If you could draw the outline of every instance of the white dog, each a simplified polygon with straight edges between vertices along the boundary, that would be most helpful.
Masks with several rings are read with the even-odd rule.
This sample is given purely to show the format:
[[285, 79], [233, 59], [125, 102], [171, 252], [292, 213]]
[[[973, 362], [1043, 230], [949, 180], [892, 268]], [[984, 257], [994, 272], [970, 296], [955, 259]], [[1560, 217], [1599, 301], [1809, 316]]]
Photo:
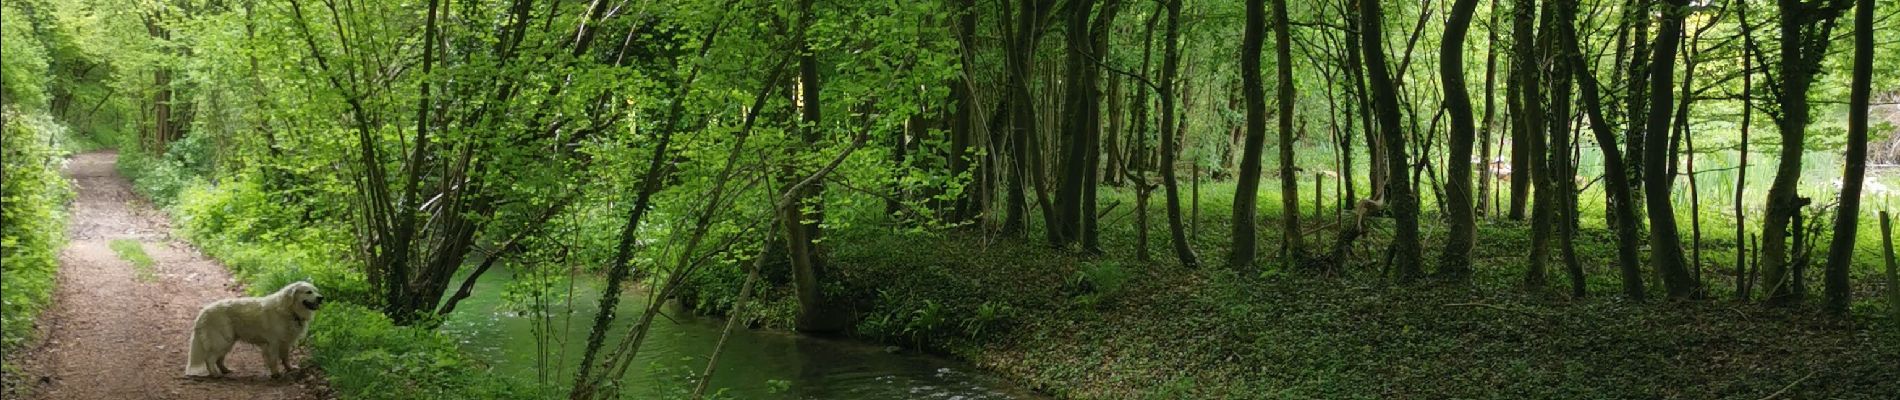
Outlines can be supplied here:
[[204, 307], [196, 317], [189, 345], [189, 357], [185, 372], [187, 376], [220, 377], [232, 371], [224, 365], [224, 358], [237, 342], [249, 343], [260, 347], [273, 379], [278, 378], [290, 369], [289, 357], [291, 346], [304, 335], [315, 311], [321, 306], [323, 299], [314, 285], [301, 281], [290, 284], [271, 295], [220, 300]]

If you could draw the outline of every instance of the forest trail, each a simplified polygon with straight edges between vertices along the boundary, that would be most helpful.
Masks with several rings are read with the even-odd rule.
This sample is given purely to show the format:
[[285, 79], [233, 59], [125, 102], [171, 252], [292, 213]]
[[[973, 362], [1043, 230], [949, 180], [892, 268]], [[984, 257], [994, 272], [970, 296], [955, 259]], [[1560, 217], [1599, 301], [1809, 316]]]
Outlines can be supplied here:
[[[98, 152], [74, 155], [64, 173], [73, 183], [77, 194], [69, 217], [68, 242], [59, 257], [58, 285], [53, 306], [40, 318], [40, 343], [26, 355], [24, 365], [37, 399], [315, 399], [327, 396], [321, 379], [298, 368], [287, 380], [271, 381], [258, 349], [248, 345], [236, 346], [228, 362], [235, 375], [216, 380], [185, 378], [183, 372], [191, 324], [201, 306], [216, 300], [241, 295], [238, 286], [224, 268], [188, 245], [169, 238], [169, 221], [133, 192], [132, 187], [115, 169], [116, 153]], [[143, 268], [120, 257], [111, 245], [116, 240], [123, 247], [135, 240], [153, 262]], [[299, 353], [292, 360], [304, 360]]]

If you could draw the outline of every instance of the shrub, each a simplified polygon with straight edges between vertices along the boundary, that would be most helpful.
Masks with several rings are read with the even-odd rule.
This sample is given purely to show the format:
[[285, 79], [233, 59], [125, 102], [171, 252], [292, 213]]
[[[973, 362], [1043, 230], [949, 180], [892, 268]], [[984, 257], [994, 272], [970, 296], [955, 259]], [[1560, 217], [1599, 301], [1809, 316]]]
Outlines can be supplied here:
[[529, 398], [532, 393], [514, 385], [515, 380], [489, 378], [487, 367], [463, 353], [452, 339], [429, 329], [395, 325], [382, 314], [357, 304], [337, 303], [326, 307], [312, 324], [308, 339], [311, 350], [311, 361], [323, 367], [332, 388], [347, 398], [366, 399]]
[[176, 205], [182, 192], [186, 189], [204, 181], [203, 176], [210, 176], [210, 145], [203, 135], [190, 135], [170, 143], [165, 153], [156, 156], [140, 151], [131, 151], [122, 153], [117, 166], [121, 173], [133, 182], [135, 189], [154, 203], [162, 207], [170, 207]]
[[149, 197], [172, 193], [170, 210], [184, 235], [212, 257], [219, 259], [254, 296], [264, 294], [296, 280], [307, 280], [318, 286], [333, 302], [317, 315], [308, 337], [310, 361], [324, 370], [331, 386], [341, 397], [354, 399], [531, 398], [533, 392], [513, 379], [496, 379], [483, 364], [462, 352], [454, 339], [427, 328], [397, 325], [371, 307], [376, 303], [363, 274], [360, 260], [351, 259], [354, 241], [344, 227], [303, 224], [295, 207], [273, 201], [261, 185], [242, 176], [217, 187], [193, 176], [182, 161], [138, 178], [165, 182], [135, 182]]
[[50, 302], [57, 266], [57, 252], [63, 242], [64, 224], [63, 205], [71, 199], [71, 191], [66, 180], [57, 173], [63, 160], [58, 143], [65, 134], [64, 129], [47, 116], [37, 113], [25, 113], [9, 108], [1, 111], [8, 122], [0, 136], [0, 160], [4, 165], [0, 177], [0, 287], [5, 287], [0, 293], [0, 327], [0, 352], [9, 353], [28, 339], [37, 315]]
[[1067, 283], [1071, 291], [1078, 294], [1075, 301], [1084, 304], [1096, 304], [1103, 299], [1113, 296], [1121, 290], [1131, 278], [1133, 271], [1114, 261], [1085, 262]]

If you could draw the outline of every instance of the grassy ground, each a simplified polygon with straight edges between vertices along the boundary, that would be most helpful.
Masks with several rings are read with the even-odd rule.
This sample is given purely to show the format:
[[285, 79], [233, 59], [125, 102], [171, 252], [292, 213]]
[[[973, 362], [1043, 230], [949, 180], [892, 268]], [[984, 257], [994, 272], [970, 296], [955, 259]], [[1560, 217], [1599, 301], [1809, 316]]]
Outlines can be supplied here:
[[[1529, 240], [1525, 224], [1507, 221], [1485, 222], [1476, 256], [1478, 273], [1470, 284], [1431, 282], [1410, 286], [1388, 284], [1376, 260], [1391, 235], [1386, 221], [1360, 242], [1352, 263], [1335, 275], [1273, 266], [1236, 270], [1223, 267], [1231, 191], [1217, 185], [1204, 188], [1195, 244], [1206, 267], [1184, 270], [1167, 251], [1165, 221], [1158, 200], [1150, 221], [1152, 262], [1135, 260], [1132, 203], [1125, 193], [1104, 193], [1104, 203], [1125, 202], [1104, 220], [1103, 242], [1108, 254], [1087, 259], [1028, 240], [987, 236], [979, 232], [907, 234], [865, 223], [830, 234], [837, 294], [852, 300], [859, 336], [950, 353], [1062, 398], [1759, 398], [1780, 392], [1802, 398], [1887, 398], [1900, 391], [1900, 325], [1885, 318], [1873, 269], [1856, 270], [1857, 305], [1851, 319], [1828, 318], [1809, 308], [1774, 309], [1730, 300], [1731, 278], [1714, 254], [1733, 249], [1709, 244], [1704, 276], [1716, 301], [1631, 303], [1618, 298], [1610, 233], [1588, 222], [1577, 243], [1588, 274], [1591, 297], [1573, 300], [1558, 291], [1533, 293], [1519, 287]], [[1279, 233], [1263, 219], [1262, 249], [1278, 249]], [[1330, 213], [1308, 245], [1331, 243]], [[1442, 242], [1443, 225], [1427, 223], [1427, 247]], [[1277, 217], [1277, 197], [1262, 198], [1263, 218]], [[1561, 266], [1551, 262], [1551, 288], [1565, 287]]]
[[117, 239], [110, 242], [109, 246], [120, 258], [128, 262], [134, 269], [136, 279], [142, 282], [150, 282], [155, 279], [154, 270], [154, 262], [144, 249], [142, 244], [137, 240]]

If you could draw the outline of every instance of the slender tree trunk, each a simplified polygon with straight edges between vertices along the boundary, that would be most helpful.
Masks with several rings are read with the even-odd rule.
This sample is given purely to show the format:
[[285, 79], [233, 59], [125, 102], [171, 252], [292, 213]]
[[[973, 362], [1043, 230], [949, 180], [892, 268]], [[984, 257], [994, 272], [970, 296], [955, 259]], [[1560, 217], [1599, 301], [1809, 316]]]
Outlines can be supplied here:
[[[978, 11], [975, 0], [960, 0], [955, 11], [957, 15], [954, 32], [958, 45], [960, 73], [950, 89], [955, 108], [952, 112], [951, 131], [948, 159], [949, 172], [953, 180], [972, 172], [970, 151], [975, 135], [975, 116], [978, 110], [975, 100], [975, 40]], [[955, 222], [967, 222], [978, 216], [977, 196], [983, 194], [980, 176], [972, 176], [970, 183], [955, 195], [949, 219]], [[981, 175], [984, 171], [976, 171], [975, 175]]]
[[1103, 136], [1104, 140], [1103, 147], [1105, 162], [1105, 167], [1100, 170], [1102, 183], [1112, 186], [1118, 186], [1122, 184], [1123, 177], [1122, 172], [1126, 163], [1123, 157], [1125, 144], [1121, 137], [1125, 131], [1125, 97], [1123, 93], [1123, 82], [1121, 74], [1108, 74], [1107, 91], [1104, 100], [1107, 104], [1107, 130]]
[[1644, 154], [1645, 186], [1650, 195], [1646, 199], [1650, 224], [1651, 262], [1662, 277], [1665, 288], [1670, 298], [1686, 298], [1694, 295], [1696, 286], [1686, 267], [1674, 209], [1669, 196], [1672, 184], [1668, 171], [1670, 155], [1665, 150], [1669, 144], [1668, 130], [1670, 126], [1674, 74], [1677, 48], [1681, 40], [1685, 16], [1683, 12], [1687, 0], [1663, 0], [1665, 7], [1671, 10], [1663, 13], [1649, 68], [1650, 95], [1646, 131], [1652, 134], [1645, 138], [1648, 151]]
[[1883, 253], [1885, 264], [1885, 274], [1887, 286], [1887, 298], [1889, 302], [1889, 311], [1893, 319], [1900, 320], [1900, 262], [1897, 262], [1893, 245], [1890, 213], [1885, 210], [1880, 210], [1879, 216], [1882, 235]]
[[1388, 208], [1395, 222], [1395, 231], [1391, 249], [1399, 281], [1410, 282], [1423, 276], [1420, 264], [1423, 257], [1418, 235], [1418, 199], [1413, 193], [1406, 174], [1407, 158], [1404, 135], [1400, 128], [1400, 109], [1393, 79], [1386, 64], [1382, 24], [1383, 17], [1379, 0], [1362, 0], [1359, 25], [1363, 33], [1361, 38], [1378, 123], [1384, 143], [1388, 171], [1386, 194]]
[[[1684, 73], [1677, 119], [1677, 136], [1681, 141], [1682, 151], [1677, 154], [1686, 158], [1685, 170], [1690, 203], [1691, 235], [1691, 255], [1688, 259], [1691, 278], [1696, 284], [1697, 297], [1703, 297], [1707, 291], [1701, 272], [1703, 268], [1701, 250], [1702, 246], [1701, 215], [1698, 180], [1695, 174], [1695, 150], [1689, 117], [1695, 93], [1693, 84], [1697, 63], [1699, 41], [1701, 29], [1693, 34], [1685, 33], [1688, 37], [1683, 52]], [[1671, 162], [1672, 167], [1677, 164], [1673, 158]], [[1676, 175], [1671, 173], [1672, 181]]]
[[1447, 158], [1446, 212], [1450, 219], [1450, 232], [1438, 269], [1440, 275], [1462, 279], [1470, 275], [1470, 254], [1476, 241], [1476, 221], [1473, 201], [1470, 158], [1475, 132], [1474, 114], [1464, 75], [1464, 56], [1466, 37], [1479, 0], [1458, 0], [1453, 3], [1450, 17], [1446, 24], [1440, 51], [1440, 73], [1445, 102], [1450, 118], [1449, 148]]
[[1358, 27], [1359, 16], [1361, 4], [1360, 0], [1341, 0], [1345, 5], [1349, 25], [1345, 42], [1347, 78], [1351, 80], [1349, 88], [1359, 110], [1360, 124], [1363, 128], [1368, 158], [1371, 164], [1368, 169], [1369, 199], [1385, 200], [1386, 174], [1389, 169], [1383, 153], [1383, 142], [1375, 128], [1372, 100], [1366, 86], [1365, 67], [1361, 45], [1364, 41], [1364, 31]]
[[[1650, 29], [1653, 19], [1652, 4], [1656, 0], [1628, 0], [1629, 14], [1625, 17], [1632, 26], [1630, 38], [1632, 43], [1630, 55], [1631, 59], [1626, 68], [1627, 76], [1625, 102], [1628, 126], [1625, 136], [1625, 158], [1632, 187], [1632, 201], [1646, 205], [1645, 187], [1645, 159], [1647, 110], [1649, 99], [1649, 66], [1651, 54]], [[1640, 206], [1635, 208], [1640, 220], [1646, 219], [1646, 208]], [[1638, 230], [1642, 231], [1643, 227], [1639, 225]]]
[[1011, 146], [1012, 170], [1009, 176], [1005, 208], [1005, 218], [1000, 231], [1008, 236], [1025, 232], [1028, 207], [1025, 189], [1031, 179], [1031, 172], [1040, 170], [1040, 160], [1032, 156], [1030, 149], [1031, 142], [1037, 140], [1036, 118], [1034, 114], [1035, 103], [1029, 89], [1036, 43], [1040, 37], [1040, 20], [1048, 4], [1046, 0], [1021, 0], [1014, 24], [1014, 32], [1006, 37], [1006, 84], [1014, 105], [1009, 108], [1012, 125]]
[[[1199, 230], [1201, 225], [1199, 216], [1200, 206], [1200, 185], [1202, 181], [1201, 166], [1198, 162], [1190, 162], [1190, 212], [1188, 220], [1190, 231], [1190, 237], [1200, 237]], [[1187, 136], [1185, 130], [1182, 130], [1176, 134], [1183, 137]]]
[[1751, 247], [1742, 239], [1746, 237], [1746, 216], [1744, 207], [1749, 151], [1749, 136], [1752, 123], [1753, 105], [1753, 52], [1754, 46], [1752, 30], [1749, 24], [1747, 2], [1738, 2], [1737, 4], [1744, 47], [1742, 59], [1742, 117], [1741, 121], [1736, 180], [1734, 190], [1734, 225], [1737, 244], [1735, 260], [1736, 299], [1742, 301], [1748, 301], [1749, 267], [1748, 261]]
[[[1293, 71], [1294, 63], [1292, 59], [1290, 25], [1286, 0], [1274, 0], [1275, 6], [1273, 13], [1278, 75], [1278, 116], [1280, 172], [1282, 207], [1283, 252], [1289, 265], [1297, 264], [1306, 257], [1303, 235], [1301, 231], [1298, 190], [1294, 152], [1295, 138], [1293, 121], [1296, 116], [1294, 106], [1297, 101]], [[1256, 140], [1250, 140], [1249, 147], [1258, 154], [1259, 146]], [[1321, 192], [1316, 184], [1315, 196]], [[1313, 207], [1319, 207], [1319, 201], [1315, 200]], [[1258, 73], [1257, 67], [1249, 73]], [[1260, 108], [1264, 111], [1264, 104], [1259, 104]], [[1257, 84], [1254, 91], [1261, 90]], [[1247, 221], [1253, 220], [1250, 214]]]
[[[1137, 260], [1146, 262], [1151, 260], [1149, 235], [1151, 231], [1149, 222], [1150, 200], [1154, 185], [1149, 182], [1146, 170], [1151, 169], [1152, 150], [1148, 147], [1149, 109], [1149, 94], [1152, 88], [1138, 87], [1131, 102], [1133, 109], [1131, 115], [1133, 129], [1128, 151], [1129, 165], [1133, 172], [1132, 182], [1136, 192], [1136, 210], [1137, 218], [1136, 241]], [[1151, 15], [1144, 28], [1142, 38], [1142, 51], [1139, 75], [1145, 83], [1148, 79], [1150, 70], [1154, 28], [1162, 12]]]
[[[1329, 110], [1334, 114], [1333, 124], [1336, 128], [1336, 151], [1339, 162], [1338, 170], [1339, 189], [1343, 203], [1341, 208], [1335, 210], [1335, 215], [1359, 201], [1358, 197], [1355, 172], [1353, 137], [1356, 133], [1354, 129], [1359, 116], [1356, 111], [1357, 97], [1353, 95], [1352, 84], [1340, 83], [1338, 79], [1350, 79], [1353, 73], [1345, 70], [1349, 67], [1343, 56], [1338, 58], [1339, 74], [1328, 74], [1327, 94]], [[1338, 96], [1341, 91], [1345, 93], [1345, 99]], [[1342, 33], [1342, 36], [1349, 36], [1349, 33]], [[1335, 85], [1339, 86], [1338, 90], [1333, 89]]]
[[[745, 306], [750, 302], [755, 282], [759, 280], [760, 271], [764, 266], [771, 251], [767, 249], [763, 249], [755, 256], [753, 265], [747, 269], [746, 278], [742, 281], [739, 292], [730, 311], [726, 316], [727, 320], [702, 372], [692, 393], [692, 400], [698, 400], [704, 398], [704, 394], [709, 387], [713, 377], [717, 370], [719, 358], [726, 346], [731, 334], [739, 322], [744, 319]], [[771, 246], [772, 242], [768, 239], [763, 246]]]
[[[1854, 29], [1855, 43], [1848, 118], [1848, 136], [1841, 197], [1832, 240], [1829, 249], [1824, 281], [1825, 309], [1834, 314], [1843, 315], [1847, 312], [1850, 301], [1851, 291], [1849, 278], [1859, 219], [1860, 196], [1865, 173], [1874, 43], [1873, 23], [1875, 3], [1871, 0], [1856, 0]], [[1900, 290], [1890, 286], [1889, 291]]]
[[[1476, 215], [1481, 216], [1487, 215], [1493, 206], [1492, 196], [1493, 190], [1493, 167], [1492, 137], [1497, 116], [1495, 105], [1497, 50], [1499, 41], [1498, 10], [1502, 9], [1502, 0], [1493, 0], [1486, 27], [1487, 32], [1484, 101], [1485, 112], [1481, 126], [1476, 133], [1479, 141], [1481, 166], [1478, 181]], [[1461, 161], [1452, 158], [1452, 162]]]
[[1550, 34], [1536, 35], [1533, 28], [1538, 17], [1535, 2], [1528, 0], [1519, 0], [1516, 5], [1513, 23], [1517, 33], [1513, 48], [1517, 58], [1514, 70], [1519, 95], [1522, 135], [1516, 143], [1516, 149], [1523, 151], [1514, 156], [1514, 164], [1521, 164], [1522, 168], [1514, 167], [1514, 187], [1520, 179], [1526, 183], [1523, 194], [1514, 188], [1513, 217], [1522, 217], [1518, 196], [1531, 194], [1531, 190], [1535, 191], [1535, 208], [1531, 210], [1531, 240], [1525, 278], [1525, 286], [1536, 289], [1546, 285], [1547, 274], [1545, 265], [1549, 259], [1549, 241], [1555, 227], [1552, 218], [1554, 196], [1557, 188], [1552, 185], [1543, 143], [1547, 134], [1541, 80], [1544, 69], [1540, 53], [1548, 53]]
[[1616, 237], [1617, 259], [1624, 295], [1631, 300], [1640, 301], [1646, 297], [1640, 268], [1638, 227], [1635, 203], [1632, 199], [1630, 180], [1623, 156], [1618, 148], [1611, 125], [1604, 116], [1604, 107], [1599, 92], [1599, 84], [1584, 58], [1576, 39], [1575, 8], [1567, 6], [1559, 16], [1563, 43], [1564, 62], [1573, 68], [1579, 89], [1582, 107], [1604, 159], [1605, 188], [1609, 197], [1615, 222], [1611, 224]]
[[1174, 127], [1176, 118], [1176, 99], [1174, 85], [1180, 62], [1180, 13], [1182, 0], [1165, 0], [1167, 23], [1164, 36], [1164, 51], [1160, 82], [1161, 118], [1159, 128], [1161, 139], [1160, 169], [1164, 186], [1173, 251], [1183, 266], [1190, 268], [1198, 267], [1198, 259], [1189, 243], [1184, 224], [1180, 201], [1179, 186], [1175, 170], [1178, 142], [1177, 131]]
[[[1231, 250], [1227, 262], [1230, 267], [1249, 267], [1254, 265], [1257, 244], [1255, 219], [1266, 123], [1265, 97], [1261, 74], [1261, 61], [1264, 33], [1266, 0], [1247, 0], [1245, 6], [1245, 19], [1240, 54], [1240, 66], [1245, 117], [1245, 144], [1241, 158], [1233, 204]], [[1279, 33], [1284, 0], [1274, 0], [1275, 32]], [[1282, 236], [1294, 236], [1297, 232], [1287, 231]], [[1280, 120], [1288, 120], [1288, 114], [1280, 114]], [[1290, 65], [1281, 64], [1279, 68], [1290, 68]]]
[[[1549, 104], [1550, 140], [1546, 180], [1556, 207], [1552, 210], [1553, 224], [1557, 231], [1560, 254], [1571, 282], [1571, 296], [1578, 298], [1585, 296], [1586, 292], [1584, 272], [1575, 250], [1577, 184], [1571, 158], [1573, 130], [1571, 124], [1571, 70], [1566, 63], [1559, 62], [1560, 47], [1567, 32], [1558, 25], [1566, 21], [1561, 17], [1576, 6], [1574, 0], [1557, 0], [1549, 4], [1553, 11], [1546, 29], [1547, 45], [1545, 58], [1550, 66], [1549, 89]], [[1538, 207], [1545, 207], [1541, 202]]]
[[[1098, 225], [1097, 192], [1100, 185], [1097, 172], [1100, 168], [1102, 155], [1101, 142], [1103, 128], [1101, 108], [1102, 91], [1098, 85], [1101, 81], [1102, 67], [1091, 64], [1085, 71], [1085, 79], [1078, 82], [1087, 88], [1082, 111], [1086, 113], [1083, 167], [1084, 180], [1081, 195], [1082, 207], [1079, 214], [1082, 252], [1089, 254], [1101, 254]], [[1109, 30], [1119, 13], [1121, 2], [1117, 0], [1107, 0], [1099, 10], [1096, 19], [1089, 29], [1088, 39], [1092, 58], [1106, 59], [1111, 55], [1108, 40]]]
[[[1518, 121], [1513, 132], [1510, 219], [1523, 221], [1533, 188], [1536, 184], [1537, 170], [1543, 159], [1540, 146], [1534, 144], [1542, 141], [1542, 135], [1537, 135], [1536, 130], [1542, 129], [1542, 107], [1537, 74], [1541, 71], [1536, 60], [1535, 41], [1537, 36], [1534, 30], [1536, 18], [1535, 0], [1516, 0], [1513, 12], [1513, 63], [1511, 72], [1516, 76], [1511, 87], [1517, 99], [1513, 107], [1513, 118]], [[1527, 277], [1533, 287], [1541, 287], [1543, 283], [1543, 259], [1532, 259]]]

